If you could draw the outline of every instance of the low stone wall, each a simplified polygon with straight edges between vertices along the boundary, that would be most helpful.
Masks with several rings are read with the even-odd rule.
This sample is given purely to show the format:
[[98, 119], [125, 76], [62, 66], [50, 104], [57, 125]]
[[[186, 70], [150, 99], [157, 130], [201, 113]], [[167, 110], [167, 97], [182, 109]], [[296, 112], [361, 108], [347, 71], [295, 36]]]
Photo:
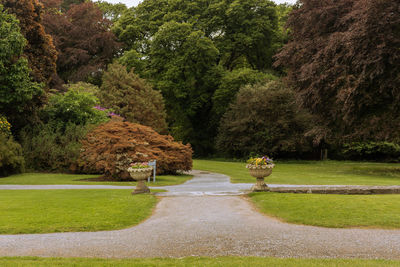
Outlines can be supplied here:
[[269, 192], [288, 193], [302, 193], [325, 194], [340, 194], [357, 195], [380, 194], [400, 194], [400, 186], [329, 186], [325, 186], [317, 187], [319, 186], [306, 187], [303, 186], [299, 187], [269, 187]]

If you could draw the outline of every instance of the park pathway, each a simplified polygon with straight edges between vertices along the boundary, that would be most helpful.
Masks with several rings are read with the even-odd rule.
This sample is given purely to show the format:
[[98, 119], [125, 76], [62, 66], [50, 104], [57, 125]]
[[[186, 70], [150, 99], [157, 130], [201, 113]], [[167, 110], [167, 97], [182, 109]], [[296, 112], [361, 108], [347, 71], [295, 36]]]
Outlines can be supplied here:
[[93, 257], [109, 258], [152, 257], [215, 256], [226, 255], [293, 257], [381, 258], [400, 259], [400, 230], [360, 229], [337, 229], [298, 225], [284, 223], [259, 213], [253, 207], [241, 194], [250, 188], [250, 184], [230, 184], [228, 176], [203, 172], [195, 172], [194, 178], [182, 185], [165, 187], [169, 192], [161, 193], [163, 196], [151, 217], [137, 226], [122, 230], [95, 232], [11, 235], [0, 235], [0, 256]]

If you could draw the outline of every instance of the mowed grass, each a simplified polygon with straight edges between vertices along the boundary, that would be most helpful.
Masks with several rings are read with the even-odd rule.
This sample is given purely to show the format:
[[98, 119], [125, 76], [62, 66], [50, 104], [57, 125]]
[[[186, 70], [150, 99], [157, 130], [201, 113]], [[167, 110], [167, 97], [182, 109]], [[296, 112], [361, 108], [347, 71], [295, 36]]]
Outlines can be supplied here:
[[[76, 185], [107, 185], [130, 186], [136, 186], [136, 181], [127, 182], [123, 182], [95, 181], [91, 180], [99, 177], [99, 175], [88, 175], [66, 174], [42, 173], [24, 173], [1, 178], [0, 179], [0, 185], [6, 185], [4, 184], [13, 185], [57, 185], [61, 184]], [[192, 175], [187, 175], [182, 174], [178, 175], [164, 175], [156, 176], [156, 183], [151, 182], [147, 184], [150, 186], [161, 186], [174, 185], [183, 183], [192, 178]]]
[[102, 266], [225, 266], [260, 266], [289, 267], [295, 266], [320, 267], [335, 267], [339, 266], [344, 267], [373, 267], [377, 266], [381, 267], [400, 266], [400, 261], [392, 260], [375, 260], [353, 259], [316, 259], [278, 258], [246, 257], [218, 257], [214, 258], [204, 257], [170, 258], [138, 259], [102, 259], [80, 258], [46, 258], [24, 257], [14, 257], [12, 258], [0, 258], [0, 266], [5, 266], [9, 267], [18, 266]]
[[157, 198], [153, 195], [149, 194], [137, 195], [131, 195], [131, 190], [0, 190], [0, 234], [44, 233], [82, 231], [96, 231], [120, 229], [135, 225], [139, 223], [151, 215], [153, 209], [157, 202]]
[[[400, 185], [400, 164], [384, 163], [355, 162], [343, 161], [301, 161], [283, 162], [277, 161], [275, 167], [271, 176], [265, 179], [267, 184], [288, 184], [311, 185], [332, 185], [336, 184], [341, 185]], [[247, 163], [210, 160], [194, 160], [194, 169], [219, 173], [230, 176], [233, 183], [254, 183], [256, 179], [249, 175], [248, 171], [245, 167]]]
[[305, 194], [273, 193], [254, 193], [248, 194], [251, 200], [261, 212], [279, 219], [290, 223], [339, 228], [349, 227], [386, 228], [391, 229], [396, 228], [400, 228], [400, 195], [349, 195]]

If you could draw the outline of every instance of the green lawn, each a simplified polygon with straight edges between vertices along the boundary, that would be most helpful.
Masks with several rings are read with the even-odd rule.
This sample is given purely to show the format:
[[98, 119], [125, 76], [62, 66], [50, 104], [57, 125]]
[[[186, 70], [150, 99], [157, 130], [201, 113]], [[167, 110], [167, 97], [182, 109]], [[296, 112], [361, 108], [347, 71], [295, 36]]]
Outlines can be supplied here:
[[[277, 161], [271, 177], [266, 178], [266, 183], [275, 184], [297, 184], [310, 185], [315, 184], [328, 185], [332, 184], [353, 185], [400, 185], [400, 164], [384, 163], [377, 163], [338, 161], [304, 161], [282, 162]], [[233, 162], [209, 160], [194, 160], [194, 169], [220, 173], [230, 176], [233, 183], [254, 183], [256, 179], [249, 175], [244, 162]]]
[[152, 194], [134, 195], [130, 194], [132, 190], [0, 190], [0, 234], [45, 233], [79, 231], [95, 231], [120, 229], [135, 225], [139, 223], [151, 215], [153, 209], [157, 202], [157, 198]]
[[291, 223], [329, 227], [335, 227], [339, 228], [346, 227], [396, 228], [400, 228], [400, 195], [348, 195], [304, 194], [276, 193], [250, 193], [250, 198], [261, 211], [269, 215]]
[[[4, 184], [15, 185], [55, 185], [59, 184], [78, 185], [112, 185], [131, 186], [135, 186], [136, 182], [108, 182], [86, 181], [83, 180], [87, 179], [91, 179], [99, 177], [99, 175], [87, 175], [65, 174], [43, 173], [24, 173], [1, 178], [0, 179], [0, 185]], [[151, 182], [147, 184], [150, 186], [159, 186], [174, 185], [183, 183], [193, 177], [190, 175], [161, 175], [156, 177], [156, 183]]]
[[0, 258], [0, 265], [9, 267], [14, 266], [99, 266], [187, 266], [260, 266], [289, 267], [293, 266], [322, 267], [335, 267], [339, 266], [344, 267], [376, 267], [400, 266], [400, 261], [390, 260], [374, 260], [352, 259], [320, 259], [272, 258], [250, 257], [215, 257], [217, 258], [201, 257], [173, 258], [133, 259], [102, 259], [80, 258], [46, 258], [24, 257], [17, 257], [9, 258]]

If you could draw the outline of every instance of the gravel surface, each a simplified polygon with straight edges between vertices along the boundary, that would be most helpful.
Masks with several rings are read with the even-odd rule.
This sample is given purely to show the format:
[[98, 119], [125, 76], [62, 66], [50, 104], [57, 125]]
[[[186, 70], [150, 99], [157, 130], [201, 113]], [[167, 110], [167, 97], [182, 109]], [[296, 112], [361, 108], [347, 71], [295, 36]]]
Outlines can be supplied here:
[[[237, 193], [246, 188], [217, 188], [225, 183], [226, 176], [196, 172], [195, 178], [171, 191], [171, 196], [163, 197], [157, 206], [153, 216], [141, 224], [128, 229], [114, 231], [18, 235], [0, 235], [0, 256], [30, 256], [122, 258], [127, 257], [167, 257], [235, 255], [252, 256], [300, 257], [378, 258], [400, 259], [400, 230], [358, 229], [335, 229], [288, 224], [258, 213], [244, 197], [231, 195], [219, 196], [212, 195], [227, 192]], [[213, 179], [216, 183], [214, 189], [211, 186]], [[181, 188], [186, 186], [187, 190], [179, 191]]]

